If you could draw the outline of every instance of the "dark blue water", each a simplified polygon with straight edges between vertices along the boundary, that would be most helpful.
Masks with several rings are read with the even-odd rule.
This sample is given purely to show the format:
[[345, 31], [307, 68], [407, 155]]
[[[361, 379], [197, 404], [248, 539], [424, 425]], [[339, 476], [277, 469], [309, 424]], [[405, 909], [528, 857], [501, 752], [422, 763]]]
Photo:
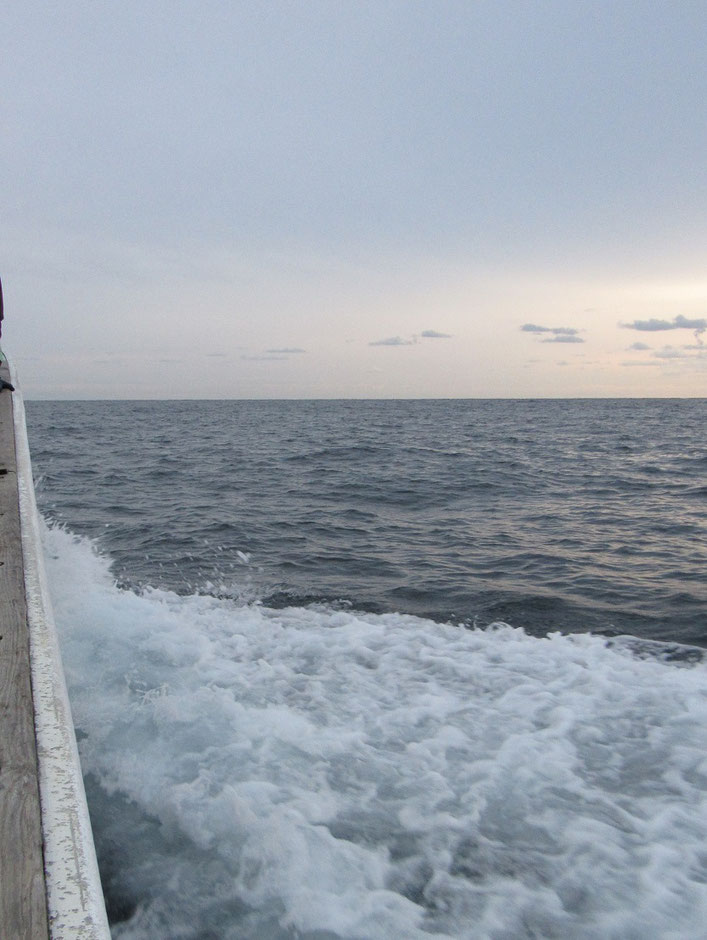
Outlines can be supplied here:
[[28, 403], [27, 418], [39, 504], [47, 521], [45, 555], [109, 916], [115, 940], [426, 940], [431, 937], [504, 940], [702, 937], [707, 914], [707, 663], [699, 647], [707, 646], [707, 426], [704, 401], [216, 402]]
[[350, 604], [363, 611], [412, 613], [436, 620], [483, 625], [500, 619], [540, 636], [549, 631], [621, 633], [707, 645], [707, 411], [704, 400], [585, 401], [85, 402], [75, 403], [28, 402], [29, 433], [40, 505], [47, 516], [95, 539], [112, 558], [120, 583], [256, 597], [271, 606], [317, 601]]

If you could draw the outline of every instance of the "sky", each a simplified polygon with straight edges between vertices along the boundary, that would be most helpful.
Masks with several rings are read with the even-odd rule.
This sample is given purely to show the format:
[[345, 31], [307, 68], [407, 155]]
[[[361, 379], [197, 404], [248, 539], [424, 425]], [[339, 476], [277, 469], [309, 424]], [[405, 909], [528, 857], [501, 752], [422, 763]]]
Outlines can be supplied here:
[[2, 349], [13, 360], [25, 397], [40, 399], [163, 398], [395, 398], [706, 397], [707, 391], [707, 5], [701, 0], [235, 0], [74, 0], [69, 3], [23, 0], [0, 10], [0, 269], [5, 301]]

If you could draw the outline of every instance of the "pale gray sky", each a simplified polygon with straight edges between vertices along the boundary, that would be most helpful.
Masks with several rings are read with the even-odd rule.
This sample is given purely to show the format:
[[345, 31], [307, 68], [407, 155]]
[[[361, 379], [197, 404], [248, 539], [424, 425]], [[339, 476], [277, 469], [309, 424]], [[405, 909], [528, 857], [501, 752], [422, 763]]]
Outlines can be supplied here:
[[0, 268], [5, 294], [4, 350], [14, 359], [27, 397], [465, 397], [707, 395], [707, 183], [707, 4], [690, 0], [326, 0], [250, 2], [215, 0], [74, 0], [66, 4], [22, 0], [0, 11]]

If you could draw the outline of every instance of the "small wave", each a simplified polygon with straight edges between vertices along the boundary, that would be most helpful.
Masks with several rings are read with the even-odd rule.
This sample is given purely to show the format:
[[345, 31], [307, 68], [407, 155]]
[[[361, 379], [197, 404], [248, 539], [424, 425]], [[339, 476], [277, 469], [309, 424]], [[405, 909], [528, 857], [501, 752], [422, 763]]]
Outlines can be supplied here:
[[357, 461], [366, 458], [380, 455], [385, 452], [379, 447], [372, 445], [340, 445], [321, 448], [317, 450], [310, 450], [284, 458], [284, 462], [297, 464], [302, 463], [308, 466], [319, 461], [330, 462], [343, 462], [347, 465], [354, 457]]
[[661, 662], [687, 666], [699, 663], [704, 663], [707, 651], [701, 648], [685, 644], [660, 642], [631, 636], [618, 636], [609, 640], [607, 645], [618, 650], [626, 650], [631, 656], [641, 659], [649, 659]]

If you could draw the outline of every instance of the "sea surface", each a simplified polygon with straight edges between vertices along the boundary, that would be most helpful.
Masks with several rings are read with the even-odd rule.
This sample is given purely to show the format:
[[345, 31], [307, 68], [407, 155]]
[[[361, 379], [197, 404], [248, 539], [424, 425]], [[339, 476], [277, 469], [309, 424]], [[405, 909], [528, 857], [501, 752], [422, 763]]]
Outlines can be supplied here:
[[704, 938], [707, 911], [707, 403], [703, 400], [458, 401], [311, 401], [27, 402], [27, 423], [49, 576], [113, 935], [134, 940], [274, 940], [356, 938]]

